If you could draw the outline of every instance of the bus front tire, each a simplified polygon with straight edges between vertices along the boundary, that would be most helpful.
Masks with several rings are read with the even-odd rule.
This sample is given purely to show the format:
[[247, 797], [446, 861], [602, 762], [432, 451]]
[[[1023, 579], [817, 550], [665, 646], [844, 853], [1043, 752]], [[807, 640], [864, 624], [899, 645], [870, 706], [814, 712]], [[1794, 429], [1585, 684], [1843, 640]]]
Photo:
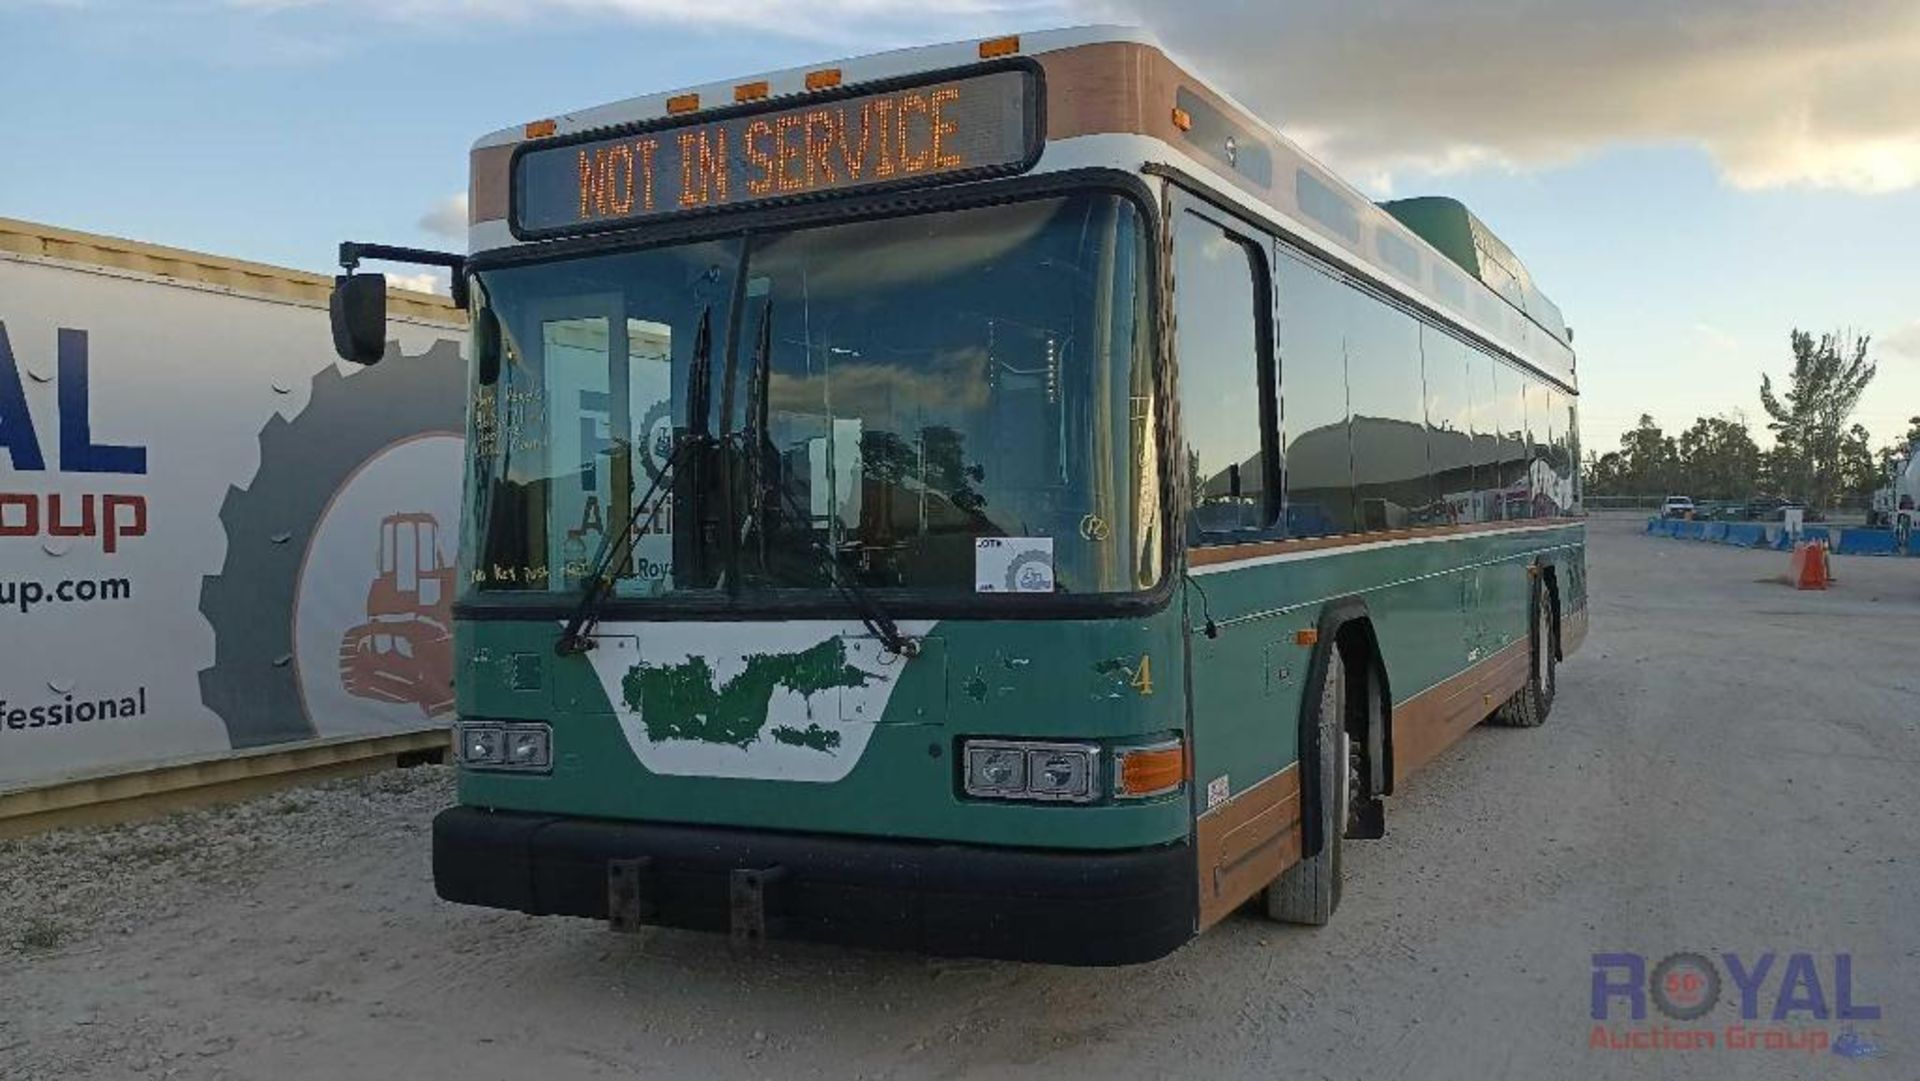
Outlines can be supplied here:
[[1491, 719], [1494, 724], [1507, 727], [1538, 727], [1546, 721], [1554, 702], [1557, 690], [1557, 659], [1553, 635], [1554, 617], [1551, 592], [1541, 583], [1536, 582], [1533, 592], [1528, 678], [1524, 686], [1495, 712]]
[[1316, 720], [1320, 753], [1314, 755], [1321, 793], [1331, 793], [1334, 797], [1319, 799], [1323, 842], [1320, 852], [1293, 865], [1268, 886], [1265, 896], [1267, 915], [1275, 921], [1317, 926], [1326, 924], [1339, 904], [1342, 890], [1342, 839], [1347, 830], [1353, 791], [1353, 745], [1346, 726], [1346, 670], [1337, 647], [1331, 650], [1317, 695]]

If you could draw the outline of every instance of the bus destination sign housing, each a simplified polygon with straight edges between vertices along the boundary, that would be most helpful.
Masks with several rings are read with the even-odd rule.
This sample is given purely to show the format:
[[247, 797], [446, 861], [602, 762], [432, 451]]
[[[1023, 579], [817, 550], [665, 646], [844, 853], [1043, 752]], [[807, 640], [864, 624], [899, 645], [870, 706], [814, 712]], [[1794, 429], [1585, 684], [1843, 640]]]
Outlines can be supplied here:
[[1036, 65], [1022, 63], [991, 70], [937, 75], [808, 95], [801, 101], [734, 108], [703, 118], [655, 122], [621, 130], [523, 144], [512, 160], [512, 228], [517, 237], [529, 239], [593, 232], [689, 214], [844, 192], [957, 181], [1025, 171], [1038, 158], [1042, 137], [1040, 76]]

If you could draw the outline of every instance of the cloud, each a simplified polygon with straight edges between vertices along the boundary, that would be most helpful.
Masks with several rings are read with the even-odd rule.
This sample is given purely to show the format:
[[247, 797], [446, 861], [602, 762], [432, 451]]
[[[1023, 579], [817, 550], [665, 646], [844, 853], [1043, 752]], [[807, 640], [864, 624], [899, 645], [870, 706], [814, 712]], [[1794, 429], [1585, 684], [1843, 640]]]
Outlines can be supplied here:
[[1446, 172], [1475, 167], [1526, 169], [1565, 164], [1605, 147], [1623, 144], [1691, 144], [1706, 151], [1729, 184], [1745, 189], [1799, 186], [1878, 192], [1920, 185], [1920, 4], [1910, 0], [1566, 0], [1548, 5], [1529, 0], [1288, 0], [1078, 0], [1089, 14], [1144, 23], [1243, 101], [1279, 122], [1314, 150], [1352, 173], [1377, 176], [1407, 169]]
[[230, 9], [270, 13], [288, 9], [343, 8], [396, 21], [447, 25], [484, 20], [524, 22], [548, 17], [581, 18], [615, 18], [644, 24], [741, 29], [807, 40], [866, 42], [877, 47], [953, 39], [1002, 27], [1013, 29], [1070, 21], [1081, 5], [1074, 0], [947, 0], [935, 6], [918, 0], [637, 0], [223, 0]]
[[822, 43], [849, 52], [1039, 26], [1102, 21], [1142, 22], [1222, 85], [1377, 195], [1394, 191], [1396, 173], [1554, 167], [1621, 145], [1689, 145], [1706, 152], [1729, 185], [1744, 189], [1802, 187], [1881, 192], [1920, 186], [1920, 2], [1906, 0], [1160, 0], [774, 0], [218, 0], [261, 30], [293, 19], [311, 42], [321, 14], [404, 23], [432, 32], [484, 23], [617, 21], [685, 30], [738, 30]]
[[388, 287], [445, 296], [450, 294], [449, 272], [443, 270], [417, 273], [386, 273]]
[[1736, 336], [1721, 328], [1710, 323], [1696, 322], [1689, 327], [1693, 334], [1709, 348], [1718, 351], [1730, 351], [1739, 347], [1739, 341]]
[[1914, 320], [1878, 339], [1877, 344], [1888, 353], [1909, 359], [1920, 360], [1920, 320]]
[[468, 198], [467, 193], [458, 193], [442, 198], [417, 221], [418, 228], [441, 238], [464, 241], [467, 236], [469, 219]]

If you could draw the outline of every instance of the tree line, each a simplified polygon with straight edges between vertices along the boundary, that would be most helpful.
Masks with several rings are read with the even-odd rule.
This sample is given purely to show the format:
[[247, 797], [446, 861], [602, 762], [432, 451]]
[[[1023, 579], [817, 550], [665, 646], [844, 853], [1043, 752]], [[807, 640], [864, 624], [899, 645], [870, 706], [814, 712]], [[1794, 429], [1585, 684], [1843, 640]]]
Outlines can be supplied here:
[[1865, 427], [1851, 420], [1863, 392], [1877, 373], [1867, 336], [1824, 334], [1818, 339], [1796, 328], [1789, 337], [1793, 361], [1783, 389], [1777, 391], [1771, 374], [1761, 373], [1760, 398], [1774, 446], [1763, 450], [1754, 438], [1745, 415], [1701, 417], [1677, 436], [1666, 433], [1647, 413], [1621, 439], [1620, 450], [1587, 455], [1585, 492], [1597, 496], [1683, 493], [1698, 499], [1731, 500], [1766, 494], [1800, 500], [1818, 508], [1865, 500], [1883, 484], [1891, 460], [1920, 438], [1920, 416], [1913, 417], [1905, 437], [1876, 451]]

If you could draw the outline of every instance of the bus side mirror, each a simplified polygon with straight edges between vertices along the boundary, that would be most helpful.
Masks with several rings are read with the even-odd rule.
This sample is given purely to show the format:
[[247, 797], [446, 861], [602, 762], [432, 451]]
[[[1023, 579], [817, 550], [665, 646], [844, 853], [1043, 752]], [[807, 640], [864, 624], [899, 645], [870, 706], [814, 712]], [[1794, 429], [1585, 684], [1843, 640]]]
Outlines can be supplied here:
[[385, 352], [386, 320], [386, 275], [375, 273], [352, 273], [337, 276], [330, 301], [331, 326], [336, 353], [343, 359], [356, 364], [369, 365], [379, 362]]

